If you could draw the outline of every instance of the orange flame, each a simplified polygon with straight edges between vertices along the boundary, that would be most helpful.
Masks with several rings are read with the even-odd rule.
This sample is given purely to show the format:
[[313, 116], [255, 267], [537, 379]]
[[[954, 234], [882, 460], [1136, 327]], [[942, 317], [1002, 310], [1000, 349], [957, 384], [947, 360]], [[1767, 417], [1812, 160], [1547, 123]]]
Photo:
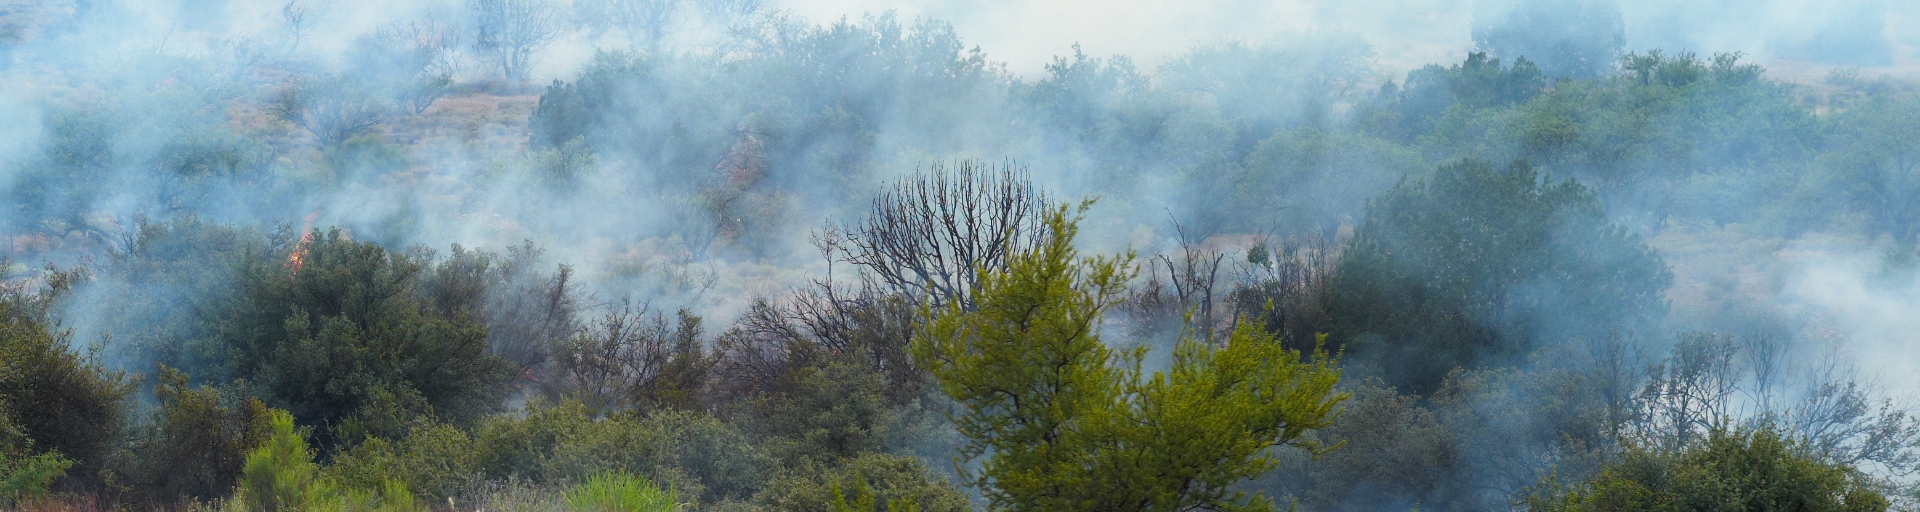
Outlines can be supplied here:
[[304, 217], [302, 234], [295, 247], [288, 255], [287, 262], [290, 272], [290, 276], [296, 275], [301, 268], [307, 255], [308, 248], [313, 237], [312, 224], [318, 214], [318, 210]]

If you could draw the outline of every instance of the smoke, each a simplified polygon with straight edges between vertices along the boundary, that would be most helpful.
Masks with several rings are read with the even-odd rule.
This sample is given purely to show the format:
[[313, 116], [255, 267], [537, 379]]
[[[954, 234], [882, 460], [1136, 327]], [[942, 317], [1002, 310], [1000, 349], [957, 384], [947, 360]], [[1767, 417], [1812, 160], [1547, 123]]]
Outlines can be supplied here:
[[[1882, 0], [1756, 2], [1333, 0], [1074, 1], [817, 0], [653, 2], [650, 16], [616, 10], [639, 2], [507, 0], [550, 10], [554, 32], [526, 50], [525, 80], [503, 77], [499, 46], [479, 43], [480, 19], [466, 0], [216, 1], [67, 0], [0, 4], [0, 230], [17, 273], [41, 261], [108, 266], [141, 219], [163, 221], [186, 216], [259, 230], [330, 225], [390, 248], [466, 246], [498, 251], [532, 240], [550, 264], [573, 265], [591, 305], [635, 297], [663, 310], [686, 306], [723, 326], [758, 297], [780, 297], [830, 269], [810, 238], [827, 223], [857, 221], [875, 192], [936, 163], [971, 157], [1018, 165], [1055, 198], [1100, 197], [1081, 227], [1088, 254], [1138, 250], [1143, 258], [1195, 248], [1226, 253], [1229, 275], [1256, 240], [1311, 240], [1335, 251], [1364, 218], [1368, 198], [1455, 157], [1532, 158], [1556, 180], [1572, 175], [1599, 189], [1613, 221], [1639, 232], [1676, 271], [1666, 321], [1641, 337], [1661, 345], [1679, 330], [1782, 331], [1807, 355], [1839, 347], [1895, 396], [1920, 394], [1920, 275], [1888, 262], [1886, 244], [1856, 240], [1863, 221], [1839, 198], [1858, 186], [1828, 175], [1840, 143], [1784, 133], [1825, 120], [1835, 102], [1866, 92], [1812, 82], [1835, 69], [1859, 68], [1861, 76], [1912, 76], [1920, 49], [1920, 6]], [[1506, 66], [1458, 71], [1504, 73], [1523, 55], [1549, 77], [1610, 77], [1622, 52], [1742, 52], [1774, 81], [1693, 111], [1641, 113], [1597, 120], [1566, 116], [1585, 96], [1528, 104], [1552, 79], [1491, 105], [1431, 104], [1431, 112], [1382, 106], [1417, 94], [1452, 95], [1438, 80], [1475, 50], [1488, 50]], [[1565, 155], [1623, 141], [1583, 139], [1564, 131], [1645, 124], [1651, 132], [1724, 133], [1695, 120], [1712, 117], [1743, 126], [1776, 123], [1786, 128], [1688, 146], [1620, 149], [1626, 171]], [[82, 291], [66, 313], [80, 340], [106, 339], [113, 315], [104, 287]], [[155, 322], [222, 282], [152, 283]], [[1461, 118], [1520, 104], [1444, 133], [1382, 134], [1377, 125]], [[1673, 172], [1672, 181], [1635, 181], [1600, 172]], [[372, 127], [342, 126], [355, 108], [378, 113]], [[1522, 289], [1558, 304], [1581, 290]], [[145, 372], [145, 356], [121, 353], [120, 366]], [[1166, 273], [1211, 253], [1165, 259]]]
[[1865, 375], [1876, 376], [1884, 386], [1907, 398], [1920, 391], [1920, 360], [1910, 356], [1915, 347], [1920, 345], [1920, 275], [1909, 269], [1888, 269], [1881, 251], [1848, 250], [1844, 248], [1813, 248], [1795, 257], [1779, 299], [1816, 320], [1816, 333], [1840, 345]]

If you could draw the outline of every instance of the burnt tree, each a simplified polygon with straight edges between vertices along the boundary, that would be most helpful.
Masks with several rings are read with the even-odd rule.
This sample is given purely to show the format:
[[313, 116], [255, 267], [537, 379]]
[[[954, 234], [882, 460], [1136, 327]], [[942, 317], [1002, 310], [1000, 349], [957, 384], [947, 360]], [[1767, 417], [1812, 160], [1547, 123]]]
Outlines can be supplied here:
[[970, 294], [979, 270], [1003, 268], [1009, 256], [1034, 245], [1046, 235], [1037, 224], [1053, 201], [1033, 187], [1024, 169], [1009, 163], [998, 166], [971, 160], [957, 162], [952, 170], [936, 163], [926, 172], [899, 183], [876, 197], [866, 220], [847, 232], [842, 244], [850, 262], [863, 267], [884, 284], [917, 301], [929, 301], [935, 308], [954, 300], [970, 305]]

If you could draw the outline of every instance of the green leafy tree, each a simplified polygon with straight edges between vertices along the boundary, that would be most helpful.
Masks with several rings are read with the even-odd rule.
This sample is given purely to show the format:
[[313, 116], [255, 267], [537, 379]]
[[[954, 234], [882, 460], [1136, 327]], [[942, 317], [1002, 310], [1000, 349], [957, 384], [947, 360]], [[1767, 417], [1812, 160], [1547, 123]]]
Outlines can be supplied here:
[[[410, 417], [429, 415], [459, 424], [469, 423], [497, 407], [516, 371], [508, 361], [487, 353], [486, 330], [467, 314], [438, 314], [415, 294], [431, 262], [419, 253], [392, 253], [374, 244], [350, 240], [336, 228], [281, 248], [287, 258], [249, 258], [242, 264], [237, 302], [214, 316], [216, 338], [227, 357], [231, 377], [249, 381], [271, 405], [288, 409], [304, 424], [338, 428], [358, 425], [342, 431], [400, 437]], [[322, 431], [315, 437], [326, 450], [335, 446], [337, 432]]]
[[1139, 365], [1146, 349], [1116, 350], [1101, 342], [1098, 329], [1104, 312], [1121, 298], [1130, 275], [1130, 257], [1079, 257], [1072, 246], [1078, 223], [1064, 206], [1046, 217], [1047, 236], [1041, 244], [1010, 259], [1006, 270], [984, 273], [972, 309], [956, 304], [925, 312], [929, 327], [913, 341], [912, 351], [959, 407], [953, 418], [962, 437], [961, 459], [982, 459], [982, 466], [963, 475], [982, 490], [993, 507], [1015, 510], [1184, 510], [1194, 508], [1270, 510], [1270, 500], [1231, 489], [1233, 484], [1274, 467], [1274, 447], [1295, 446], [1315, 451], [1325, 449], [1302, 435], [1328, 424], [1344, 395], [1332, 390], [1340, 375], [1323, 353], [1307, 361], [1249, 323], [1240, 325], [1220, 346], [1211, 347], [1189, 338], [1176, 344], [1170, 369], [1144, 377]]
[[1541, 344], [1641, 326], [1665, 312], [1664, 290], [1673, 279], [1663, 260], [1637, 236], [1609, 223], [1592, 191], [1574, 181], [1546, 182], [1524, 161], [1498, 171], [1484, 161], [1466, 160], [1441, 166], [1427, 178], [1405, 180], [1369, 203], [1367, 216], [1344, 251], [1332, 284], [1333, 336], [1357, 356], [1380, 364], [1389, 382], [1420, 394], [1431, 393], [1455, 367], [1505, 363]]

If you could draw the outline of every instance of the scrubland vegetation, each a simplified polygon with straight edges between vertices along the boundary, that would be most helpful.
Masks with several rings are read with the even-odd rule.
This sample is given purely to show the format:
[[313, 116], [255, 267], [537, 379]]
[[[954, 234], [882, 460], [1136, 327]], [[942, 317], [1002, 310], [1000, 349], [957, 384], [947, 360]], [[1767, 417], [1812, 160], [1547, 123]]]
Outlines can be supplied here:
[[[1368, 42], [1329, 33], [1201, 45], [1152, 69], [1072, 48], [1035, 77], [1017, 77], [942, 22], [877, 15], [818, 23], [747, 0], [468, 0], [343, 35], [313, 32], [311, 17], [327, 7], [294, 0], [256, 20], [214, 7], [198, 14], [266, 28], [178, 27], [187, 50], [136, 48], [116, 34], [145, 12], [122, 2], [56, 3], [4, 13], [0, 228], [10, 243], [0, 304], [0, 507], [25, 510], [921, 510], [1906, 510], [1920, 505], [1920, 425], [1905, 387], [1860, 370], [1861, 359], [1914, 357], [1852, 338], [1854, 317], [1794, 301], [1781, 281], [1782, 253], [1855, 250], [1865, 291], [1899, 297], [1920, 285], [1920, 84], [1841, 70], [1816, 83], [1783, 82], [1737, 53], [1629, 50], [1604, 2], [1544, 2], [1589, 15], [1553, 34], [1541, 11], [1487, 18], [1462, 61], [1380, 70]], [[530, 78], [563, 38], [591, 40], [599, 50], [576, 70], [544, 84]]]

